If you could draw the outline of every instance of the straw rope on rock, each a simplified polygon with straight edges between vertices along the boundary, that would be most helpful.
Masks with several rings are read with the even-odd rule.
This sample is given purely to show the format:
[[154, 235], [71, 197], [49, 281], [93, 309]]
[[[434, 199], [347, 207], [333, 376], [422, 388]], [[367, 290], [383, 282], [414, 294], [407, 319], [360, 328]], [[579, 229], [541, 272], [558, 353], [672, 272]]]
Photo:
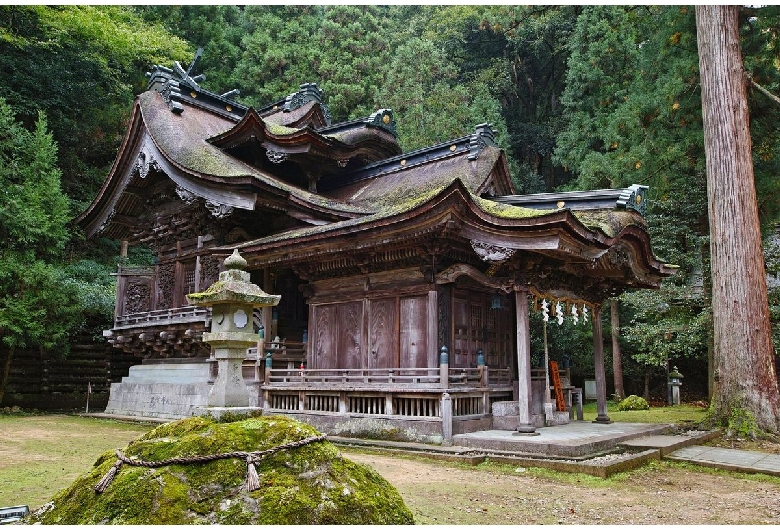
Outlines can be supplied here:
[[171, 458], [166, 460], [152, 462], [130, 458], [117, 449], [116, 454], [118, 459], [108, 472], [94, 488], [96, 493], [102, 493], [111, 482], [123, 463], [127, 465], [153, 468], [166, 466], [174, 464], [184, 464], [203, 463], [226, 458], [240, 458], [246, 460], [248, 468], [246, 486], [247, 491], [253, 491], [259, 488], [258, 478], [254, 465], [261, 457], [278, 451], [300, 447], [309, 443], [325, 440], [325, 435], [310, 437], [302, 440], [290, 442], [267, 450], [251, 452], [239, 451], [198, 456]]
[[413, 517], [394, 487], [369, 467], [343, 458], [337, 448], [311, 426], [280, 416], [262, 416], [221, 423], [210, 418], [195, 417], [159, 426], [120, 450], [105, 452], [91, 469], [24, 522], [53, 524], [413, 524]]

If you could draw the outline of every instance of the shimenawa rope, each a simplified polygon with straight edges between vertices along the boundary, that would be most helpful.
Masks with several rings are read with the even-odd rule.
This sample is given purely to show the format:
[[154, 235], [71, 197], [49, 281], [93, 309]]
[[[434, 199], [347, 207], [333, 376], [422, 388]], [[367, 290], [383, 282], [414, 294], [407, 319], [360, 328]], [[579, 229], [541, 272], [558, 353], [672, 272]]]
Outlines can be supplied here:
[[208, 455], [183, 457], [177, 457], [159, 461], [146, 461], [127, 457], [122, 451], [116, 449], [117, 460], [94, 488], [96, 493], [102, 493], [111, 482], [121, 468], [123, 463], [134, 466], [153, 468], [176, 464], [203, 463], [221, 459], [236, 458], [245, 459], [247, 464], [247, 475], [244, 488], [249, 491], [260, 489], [259, 478], [254, 464], [259, 461], [261, 457], [283, 450], [297, 448], [315, 442], [325, 440], [327, 435], [319, 435], [296, 441], [290, 442], [264, 450], [251, 452], [238, 451]]

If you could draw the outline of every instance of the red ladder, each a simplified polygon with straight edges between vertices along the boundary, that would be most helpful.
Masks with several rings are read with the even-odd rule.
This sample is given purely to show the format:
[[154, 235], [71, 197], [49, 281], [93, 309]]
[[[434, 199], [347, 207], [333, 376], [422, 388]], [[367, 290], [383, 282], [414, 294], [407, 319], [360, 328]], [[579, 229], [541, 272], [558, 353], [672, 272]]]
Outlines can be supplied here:
[[556, 400], [557, 411], [566, 411], [566, 405], [562, 388], [562, 385], [558, 368], [557, 361], [550, 361], [550, 369], [552, 376]]

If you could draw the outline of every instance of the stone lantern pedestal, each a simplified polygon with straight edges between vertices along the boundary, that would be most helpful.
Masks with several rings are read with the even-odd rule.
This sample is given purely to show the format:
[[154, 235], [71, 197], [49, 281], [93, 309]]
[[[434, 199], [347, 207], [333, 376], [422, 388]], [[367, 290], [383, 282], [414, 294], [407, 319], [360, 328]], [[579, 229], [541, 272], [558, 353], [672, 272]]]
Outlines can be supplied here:
[[242, 367], [248, 348], [257, 344], [257, 335], [253, 332], [252, 319], [253, 308], [273, 306], [279, 304], [280, 296], [267, 294], [258, 286], [249, 281], [250, 274], [244, 270], [248, 266], [246, 261], [235, 249], [233, 254], [226, 259], [224, 263], [226, 270], [220, 273], [218, 281], [213, 284], [204, 292], [187, 295], [190, 304], [212, 308], [212, 319], [211, 332], [203, 333], [203, 341], [210, 345], [218, 365], [217, 377], [210, 391], [207, 404], [211, 408], [249, 408], [249, 393], [243, 378]]

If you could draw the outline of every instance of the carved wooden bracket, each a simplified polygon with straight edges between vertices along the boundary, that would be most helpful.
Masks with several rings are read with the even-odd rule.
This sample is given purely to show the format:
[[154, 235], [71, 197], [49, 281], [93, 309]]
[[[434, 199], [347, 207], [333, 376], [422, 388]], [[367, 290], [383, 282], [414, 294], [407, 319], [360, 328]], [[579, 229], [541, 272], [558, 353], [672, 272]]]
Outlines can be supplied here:
[[517, 250], [486, 243], [476, 240], [471, 240], [470, 242], [472, 247], [477, 254], [483, 261], [492, 262], [503, 262], [514, 256]]
[[515, 281], [505, 278], [493, 278], [489, 277], [471, 265], [459, 263], [447, 268], [435, 277], [436, 284], [440, 285], [454, 283], [458, 277], [465, 275], [482, 285], [508, 293], [512, 291], [515, 284]]

